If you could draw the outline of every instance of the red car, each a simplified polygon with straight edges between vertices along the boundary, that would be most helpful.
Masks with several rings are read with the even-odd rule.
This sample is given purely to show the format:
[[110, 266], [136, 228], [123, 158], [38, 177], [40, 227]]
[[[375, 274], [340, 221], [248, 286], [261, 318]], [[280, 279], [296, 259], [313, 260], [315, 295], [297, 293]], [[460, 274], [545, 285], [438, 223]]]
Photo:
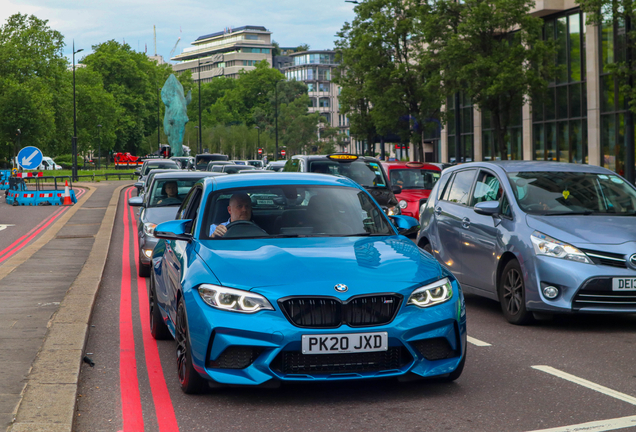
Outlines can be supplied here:
[[402, 192], [395, 196], [400, 200], [398, 204], [401, 210], [402, 215], [411, 216], [419, 220], [420, 210], [421, 206], [427, 201], [431, 190], [440, 177], [441, 173], [441, 169], [436, 165], [419, 162], [382, 162], [382, 165], [388, 175], [391, 186], [395, 185], [402, 188]]

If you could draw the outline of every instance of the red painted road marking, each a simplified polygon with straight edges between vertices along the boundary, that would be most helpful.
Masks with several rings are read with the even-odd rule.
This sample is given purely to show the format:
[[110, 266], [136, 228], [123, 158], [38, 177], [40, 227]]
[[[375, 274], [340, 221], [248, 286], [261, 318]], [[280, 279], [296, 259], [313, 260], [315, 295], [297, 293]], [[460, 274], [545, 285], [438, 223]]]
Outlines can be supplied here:
[[[124, 207], [124, 232], [122, 254], [122, 268], [120, 310], [120, 384], [122, 408], [123, 430], [129, 432], [144, 431], [144, 426], [137, 371], [133, 329], [131, 295], [131, 273], [129, 252], [130, 248], [129, 240], [130, 234], [128, 212]], [[126, 206], [132, 187], [126, 190], [124, 202]]]
[[[44, 229], [49, 225], [63, 213], [68, 209], [68, 207], [57, 210], [53, 215], [43, 221], [34, 228], [24, 235], [17, 240], [8, 247], [1, 251], [0, 252], [0, 263], [9, 258], [23, 248], [36, 236]], [[78, 198], [82, 196], [85, 191], [84, 189], [79, 189], [79, 193], [77, 195]], [[25, 238], [32, 233], [33, 234], [12, 250], [11, 250], [15, 245], [19, 243]], [[6, 253], [8, 253], [4, 256], [1, 256]], [[32, 232], [36, 230], [38, 230], [34, 233]], [[43, 227], [42, 225], [46, 223]]]
[[[137, 272], [137, 281], [140, 317], [146, 363], [148, 372], [150, 385], [155, 407], [159, 429], [162, 432], [166, 432], [179, 431], [179, 429], [173, 406], [167, 386], [161, 364], [156, 340], [152, 337], [150, 332], [148, 294], [146, 287], [146, 278], [139, 277]], [[139, 246], [137, 241], [133, 238], [134, 250], [134, 256], [135, 262], [139, 263]], [[135, 221], [133, 207], [129, 207], [132, 229], [134, 233]]]

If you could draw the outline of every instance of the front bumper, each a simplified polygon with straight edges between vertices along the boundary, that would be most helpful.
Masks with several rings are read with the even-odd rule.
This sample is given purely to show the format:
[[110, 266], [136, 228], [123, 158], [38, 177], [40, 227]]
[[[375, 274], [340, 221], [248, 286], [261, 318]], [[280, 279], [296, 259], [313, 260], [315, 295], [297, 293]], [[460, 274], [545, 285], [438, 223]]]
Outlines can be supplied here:
[[[595, 264], [587, 264], [543, 256], [535, 256], [533, 260], [533, 268], [529, 269], [526, 287], [526, 303], [528, 310], [559, 313], [636, 313], [636, 291], [617, 292], [612, 290], [612, 279], [616, 277], [629, 278], [636, 278], [636, 270]], [[555, 299], [549, 299], [544, 296], [541, 289], [546, 286], [556, 286], [560, 292]]]
[[[466, 351], [466, 320], [464, 299], [455, 281], [453, 283], [456, 294], [449, 302], [425, 309], [402, 304], [394, 320], [387, 325], [359, 328], [354, 328], [344, 325], [334, 329], [299, 328], [290, 323], [275, 304], [276, 311], [264, 311], [251, 315], [216, 310], [203, 302], [197, 292], [185, 293], [194, 366], [203, 377], [221, 384], [236, 385], [259, 385], [271, 380], [284, 381], [329, 381], [395, 377], [411, 373], [424, 377], [444, 376], [454, 371], [460, 363]], [[301, 351], [301, 340], [303, 335], [369, 333], [388, 332], [388, 351], [368, 353], [324, 354], [304, 355]]]

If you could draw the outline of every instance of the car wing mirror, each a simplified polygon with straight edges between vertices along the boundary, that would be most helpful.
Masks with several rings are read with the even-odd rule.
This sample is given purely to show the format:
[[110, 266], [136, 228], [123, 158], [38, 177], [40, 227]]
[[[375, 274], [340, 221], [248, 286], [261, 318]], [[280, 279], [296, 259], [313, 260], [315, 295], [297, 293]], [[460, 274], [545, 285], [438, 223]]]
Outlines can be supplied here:
[[389, 218], [393, 224], [397, 229], [399, 234], [407, 236], [411, 234], [416, 233], [420, 229], [419, 221], [413, 217], [401, 215], [397, 215], [395, 216], [389, 216]]
[[391, 191], [392, 191], [394, 195], [400, 194], [402, 192], [402, 188], [401, 187], [396, 185], [392, 185], [391, 187]]
[[192, 241], [192, 234], [187, 230], [190, 228], [192, 220], [176, 220], [164, 222], [155, 227], [154, 236], [161, 239], [171, 240]]
[[128, 199], [128, 202], [129, 206], [138, 207], [142, 206], [143, 204], [143, 198], [142, 196], [138, 196], [136, 197], [132, 197]]
[[499, 201], [486, 201], [475, 204], [474, 211], [478, 214], [488, 216], [494, 216], [498, 215], [500, 205]]

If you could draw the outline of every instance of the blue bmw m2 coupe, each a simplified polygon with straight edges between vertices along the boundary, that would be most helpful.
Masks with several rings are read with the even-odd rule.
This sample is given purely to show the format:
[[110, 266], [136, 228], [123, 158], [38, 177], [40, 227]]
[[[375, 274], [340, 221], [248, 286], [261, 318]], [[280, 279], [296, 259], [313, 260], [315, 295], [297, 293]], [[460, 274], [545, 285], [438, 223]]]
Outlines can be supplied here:
[[452, 381], [461, 375], [466, 359], [466, 314], [462, 290], [453, 275], [402, 234], [418, 228], [416, 219], [405, 216], [386, 216], [368, 192], [349, 178], [317, 174], [282, 173], [275, 175], [259, 174], [206, 178], [195, 184], [177, 212], [177, 220], [165, 222], [155, 227], [155, 236], [161, 239], [153, 251], [149, 294], [151, 331], [157, 340], [172, 337], [176, 340], [176, 363], [180, 386], [185, 393], [196, 393], [208, 385], [276, 385], [286, 381], [331, 381], [396, 377], [404, 380], [433, 377]]

